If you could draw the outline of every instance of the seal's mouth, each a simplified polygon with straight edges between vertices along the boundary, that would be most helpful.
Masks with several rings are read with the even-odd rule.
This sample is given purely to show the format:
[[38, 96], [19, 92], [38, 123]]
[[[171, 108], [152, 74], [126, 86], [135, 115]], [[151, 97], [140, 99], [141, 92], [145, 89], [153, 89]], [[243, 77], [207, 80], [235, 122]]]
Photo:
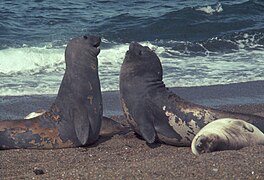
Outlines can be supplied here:
[[94, 37], [93, 42], [92, 40], [92, 45], [95, 49], [96, 47], [96, 54], [97, 56], [100, 52], [100, 47], [99, 47], [101, 42], [101, 38], [99, 37]]
[[88, 40], [89, 44], [93, 47], [99, 49], [100, 44], [101, 42], [101, 38], [98, 36], [88, 36], [86, 35], [82, 37], [86, 40]]
[[101, 42], [101, 38], [98, 36], [83, 36], [84, 39], [88, 41], [90, 47], [92, 47], [92, 51], [95, 56], [96, 56], [100, 53], [100, 49], [99, 47]]
[[96, 48], [99, 49], [100, 43], [100, 41], [99, 41], [92, 46]]
[[99, 54], [101, 49], [100, 49], [99, 45], [100, 47], [101, 39], [98, 40], [100, 41], [98, 41], [92, 45], [94, 46], [92, 47], [96, 48], [96, 52], [97, 50], [96, 55], [98, 55]]

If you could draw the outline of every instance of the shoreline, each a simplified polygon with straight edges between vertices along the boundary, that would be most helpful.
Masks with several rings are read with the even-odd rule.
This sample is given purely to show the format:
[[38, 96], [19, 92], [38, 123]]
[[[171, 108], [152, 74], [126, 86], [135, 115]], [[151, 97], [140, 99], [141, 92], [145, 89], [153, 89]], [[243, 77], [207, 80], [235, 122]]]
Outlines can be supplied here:
[[[251, 81], [253, 82], [236, 83], [232, 84], [220, 85], [205, 86], [189, 87], [178, 87], [168, 88], [179, 96], [183, 98], [188, 101], [205, 106], [217, 108], [221, 108], [222, 106], [245, 105], [260, 104], [264, 104], [264, 81]], [[31, 112], [36, 111], [40, 109], [48, 109], [54, 100], [57, 95], [25, 95], [23, 96], [0, 96], [0, 119], [15, 119], [22, 118]], [[109, 91], [105, 92], [102, 92], [103, 102], [104, 116], [123, 115], [120, 105], [119, 96], [119, 91]]]
[[[264, 179], [264, 146], [258, 146], [246, 147], [239, 150], [231, 150], [209, 153], [196, 156], [192, 153], [190, 147], [178, 147], [162, 144], [156, 144], [152, 146], [147, 145], [146, 142], [136, 136], [133, 132], [122, 135], [115, 135], [107, 139], [100, 138], [96, 144], [88, 147], [44, 150], [22, 149], [4, 150], [0, 151], [1, 162], [0, 165], [0, 176], [4, 179], [113, 179], [201, 179]], [[240, 112], [259, 115], [264, 117], [264, 101], [262, 89], [264, 86], [264, 81], [260, 82], [202, 87], [182, 88], [172, 88], [178, 95], [193, 102], [208, 104], [221, 109], [236, 112]], [[33, 111], [49, 105], [56, 96], [46, 95], [44, 96], [8, 96], [0, 97], [0, 117], [22, 117], [28, 113], [27, 111]], [[103, 92], [104, 106], [108, 113], [121, 112], [118, 99], [118, 92]], [[124, 116], [111, 114], [110, 117], [119, 122], [124, 122]], [[44, 174], [36, 175], [36, 169], [41, 170]]]

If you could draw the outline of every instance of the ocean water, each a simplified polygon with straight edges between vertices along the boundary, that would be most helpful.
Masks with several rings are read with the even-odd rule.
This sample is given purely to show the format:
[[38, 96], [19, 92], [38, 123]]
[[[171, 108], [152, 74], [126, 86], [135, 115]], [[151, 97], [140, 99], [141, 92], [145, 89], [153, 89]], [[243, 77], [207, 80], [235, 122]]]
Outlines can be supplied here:
[[234, 83], [260, 80], [264, 80], [264, 1], [260, 0], [224, 0], [220, 1], [212, 0], [197, 1], [191, 0], [184, 1], [136, 0], [125, 1], [109, 0], [83, 1], [85, 0], [70, 0], [24, 0], [18, 1], [0, 0], [0, 96], [11, 95], [56, 94], [65, 70], [64, 57], [64, 50], [67, 43], [71, 38], [86, 34], [93, 34], [102, 36], [101, 52], [99, 56], [99, 72], [102, 91], [118, 90], [119, 72], [124, 56], [131, 41], [136, 41], [155, 50], [162, 62], [164, 73], [164, 81], [168, 87], [183, 87]]

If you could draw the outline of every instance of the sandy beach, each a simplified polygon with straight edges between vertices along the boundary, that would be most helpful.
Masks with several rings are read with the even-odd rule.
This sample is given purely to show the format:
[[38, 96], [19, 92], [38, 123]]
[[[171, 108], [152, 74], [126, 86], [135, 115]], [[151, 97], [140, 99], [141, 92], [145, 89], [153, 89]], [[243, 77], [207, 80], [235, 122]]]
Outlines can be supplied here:
[[[151, 130], [143, 135], [152, 143], [152, 129], [143, 125], [153, 123], [157, 131], [180, 138], [183, 132], [191, 136], [183, 138], [188, 139], [197, 132], [195, 126], [203, 126], [206, 119], [218, 117], [217, 113], [212, 115], [207, 110], [191, 112], [191, 108], [182, 103], [181, 109], [171, 107], [174, 96], [168, 95], [169, 104], [163, 96], [155, 96], [158, 88], [162, 94], [161, 76], [166, 87], [187, 101], [207, 107], [236, 112], [258, 115], [264, 118], [264, 0], [218, 0], [196, 1], [154, 0], [144, 1], [140, 0], [122, 1], [105, 0], [95, 1], [53, 1], [43, 0], [23, 1], [0, 0], [0, 132], [0, 180], [21, 179], [76, 180], [104, 179], [117, 180], [121, 179], [200, 180], [208, 179], [217, 180], [264, 180], [264, 144], [240, 149], [209, 153], [198, 156], [193, 154], [190, 147], [178, 147], [158, 143], [150, 145], [128, 128], [120, 125], [118, 130], [124, 128], [126, 132], [113, 134], [111, 126], [116, 122], [102, 123], [101, 128], [105, 130], [96, 141], [99, 125], [94, 118], [102, 111], [100, 102], [95, 94], [99, 92], [97, 74], [100, 79], [103, 103], [103, 115], [128, 127], [128, 123], [124, 116], [120, 104], [118, 88], [122, 90], [123, 104], [127, 106], [129, 114], [138, 120], [146, 118], [147, 123], [142, 123], [141, 131]], [[21, 149], [1, 150], [10, 147], [48, 147], [73, 147], [94, 142], [93, 146], [46, 150], [40, 149]], [[28, 114], [36, 111], [53, 109], [38, 119], [22, 121]], [[170, 130], [166, 124], [152, 120], [164, 118], [163, 111], [167, 117], [166, 123], [177, 128], [177, 134]], [[59, 88], [62, 98], [51, 108]], [[254, 121], [264, 134], [264, 121], [258, 122]], [[137, 92], [141, 93], [134, 99], [140, 100], [135, 104], [132, 98]], [[18, 123], [3, 122], [3, 120], [15, 121], [21, 119]], [[153, 54], [157, 55], [162, 67], [162, 72], [157, 58]], [[188, 122], [188, 130], [183, 124]], [[6, 136], [16, 140], [9, 141]], [[143, 113], [152, 113], [148, 117]], [[256, 132], [243, 126], [251, 132]], [[193, 120], [200, 121], [193, 124]]]
[[[132, 132], [124, 135], [116, 135], [110, 138], [101, 137], [96, 144], [90, 147], [48, 150], [6, 150], [0, 151], [1, 162], [0, 171], [1, 179], [264, 179], [264, 146], [247, 147], [237, 151], [227, 151], [217, 152], [196, 156], [192, 154], [190, 147], [177, 147], [161, 144], [157, 144], [150, 147], [141, 139]], [[203, 87], [181, 88], [172, 88], [172, 90], [182, 97], [193, 102], [212, 107], [233, 111], [260, 115], [264, 117], [264, 81]], [[9, 119], [22, 118], [30, 112], [40, 109], [47, 109], [54, 99], [55, 95], [38, 96], [0, 97], [0, 119]], [[121, 111], [118, 98], [118, 92], [103, 92], [104, 108], [104, 115], [110, 117], [122, 123], [126, 123]]]

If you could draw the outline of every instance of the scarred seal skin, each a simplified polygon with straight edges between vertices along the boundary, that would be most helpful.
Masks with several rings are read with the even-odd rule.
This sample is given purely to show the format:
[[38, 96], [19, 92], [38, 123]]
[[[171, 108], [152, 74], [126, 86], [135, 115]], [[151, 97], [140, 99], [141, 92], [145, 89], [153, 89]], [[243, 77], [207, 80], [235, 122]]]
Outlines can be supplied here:
[[251, 123], [257, 127], [262, 131], [264, 131], [264, 118], [257, 116], [223, 111], [202, 106], [188, 102], [175, 94], [168, 89], [163, 82], [163, 77], [162, 67], [159, 59], [155, 53], [150, 48], [141, 46], [139, 43], [134, 42], [131, 43], [127, 52], [121, 68], [120, 79], [120, 98], [123, 111], [129, 123], [135, 132], [142, 136], [148, 143], [153, 143], [157, 140], [169, 144], [177, 146], [190, 146], [193, 139], [200, 129], [210, 122], [220, 118], [237, 118]]
[[216, 151], [229, 150], [237, 150], [247, 146], [260, 145], [264, 145], [264, 134], [257, 128], [253, 125], [244, 121], [239, 119], [224, 118], [220, 119], [211, 122], [201, 129], [193, 139], [191, 147], [192, 151], [195, 155], [199, 155], [203, 153], [207, 153]]
[[100, 51], [99, 46], [101, 41], [100, 37], [92, 36], [83, 36], [72, 39], [68, 44], [65, 51], [66, 70], [55, 101], [48, 112], [40, 113], [35, 117], [27, 119], [15, 120], [6, 120], [0, 121], [0, 149], [27, 148], [47, 149], [54, 148], [62, 148], [84, 146], [94, 143], [98, 139], [101, 126], [102, 114], [103, 113], [102, 100], [98, 71], [98, 61], [97, 56]]
[[[102, 118], [101, 127], [99, 135], [102, 137], [107, 137], [109, 138], [117, 134], [126, 134], [131, 131], [131, 130], [130, 126], [126, 126], [110, 118], [103, 116]], [[46, 112], [44, 109], [42, 109], [35, 112], [31, 112], [31, 113], [24, 117], [24, 119], [31, 119], [40, 116]]]

